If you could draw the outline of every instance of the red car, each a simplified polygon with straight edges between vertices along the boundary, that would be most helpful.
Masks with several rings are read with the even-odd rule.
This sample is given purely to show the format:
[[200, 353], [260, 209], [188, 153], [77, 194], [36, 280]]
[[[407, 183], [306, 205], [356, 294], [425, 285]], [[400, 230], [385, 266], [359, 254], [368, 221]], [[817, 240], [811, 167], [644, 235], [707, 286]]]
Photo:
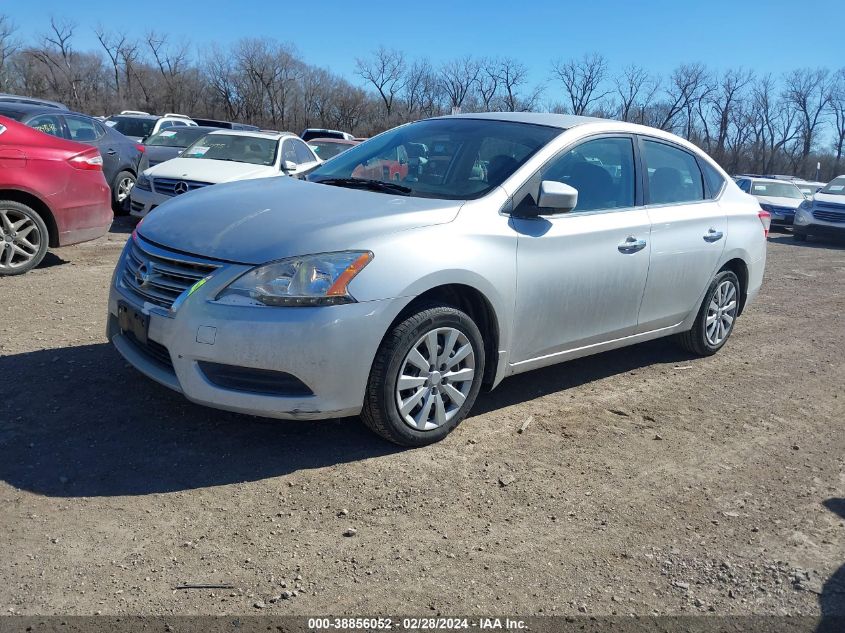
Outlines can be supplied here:
[[54, 137], [0, 115], [0, 276], [22, 274], [38, 265], [44, 257], [48, 247], [64, 246], [98, 238], [107, 232], [113, 219], [110, 190], [102, 171], [103, 160], [98, 150], [87, 145]]

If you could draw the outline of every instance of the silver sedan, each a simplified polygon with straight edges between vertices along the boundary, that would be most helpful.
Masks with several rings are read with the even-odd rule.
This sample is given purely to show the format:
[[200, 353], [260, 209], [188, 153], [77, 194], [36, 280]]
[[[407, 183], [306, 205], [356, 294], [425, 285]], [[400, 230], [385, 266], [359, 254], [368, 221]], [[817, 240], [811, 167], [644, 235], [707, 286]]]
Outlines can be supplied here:
[[764, 271], [769, 216], [697, 147], [664, 131], [619, 122], [559, 115], [495, 113], [429, 119], [390, 130], [351, 149], [315, 170], [306, 181], [286, 178], [219, 185], [176, 197], [157, 208], [138, 228], [117, 263], [109, 303], [108, 336], [120, 353], [142, 373], [200, 403], [228, 410], [286, 419], [314, 419], [359, 414], [367, 425], [381, 436], [402, 445], [422, 445], [442, 439], [466, 417], [482, 388], [495, 388], [506, 376], [671, 334], [694, 355], [711, 355], [725, 345], [741, 313], [759, 291]]

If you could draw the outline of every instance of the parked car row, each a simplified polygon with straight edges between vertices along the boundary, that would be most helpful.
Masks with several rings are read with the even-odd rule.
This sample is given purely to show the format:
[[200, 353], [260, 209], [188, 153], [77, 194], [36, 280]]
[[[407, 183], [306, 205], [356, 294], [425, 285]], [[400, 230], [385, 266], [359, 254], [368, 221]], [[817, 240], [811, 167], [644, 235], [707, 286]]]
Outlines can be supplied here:
[[762, 208], [771, 214], [773, 225], [792, 229], [795, 239], [804, 242], [809, 234], [825, 237], [845, 237], [845, 176], [840, 176], [828, 183], [812, 183], [785, 176], [767, 177], [742, 175], [734, 177], [739, 188], [757, 198]]

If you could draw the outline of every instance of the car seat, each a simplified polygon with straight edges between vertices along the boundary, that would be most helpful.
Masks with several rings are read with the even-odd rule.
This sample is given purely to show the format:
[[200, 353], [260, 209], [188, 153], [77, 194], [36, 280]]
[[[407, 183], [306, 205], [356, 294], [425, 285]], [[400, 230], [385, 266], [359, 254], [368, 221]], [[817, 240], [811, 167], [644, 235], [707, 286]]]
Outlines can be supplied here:
[[661, 167], [656, 169], [649, 179], [649, 192], [650, 202], [656, 204], [676, 202], [683, 199], [683, 180], [680, 171], [674, 168], [668, 167]]

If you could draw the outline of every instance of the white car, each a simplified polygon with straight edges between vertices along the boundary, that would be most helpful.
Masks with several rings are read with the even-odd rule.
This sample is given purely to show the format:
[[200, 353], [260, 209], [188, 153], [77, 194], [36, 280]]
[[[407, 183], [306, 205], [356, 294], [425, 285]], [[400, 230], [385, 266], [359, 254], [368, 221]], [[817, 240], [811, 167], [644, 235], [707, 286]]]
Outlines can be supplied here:
[[282, 176], [303, 176], [318, 166], [322, 162], [306, 144], [294, 134], [287, 132], [264, 132], [232, 130], [217, 130], [199, 139], [185, 149], [179, 157], [161, 163], [144, 171], [137, 181], [131, 195], [130, 214], [136, 217], [144, 217], [154, 208], [173, 197], [210, 185], [226, 182]]
[[796, 210], [806, 198], [800, 189], [793, 182], [772, 178], [750, 177], [741, 176], [736, 178], [737, 185], [743, 190], [758, 199], [762, 208], [771, 214], [771, 224], [789, 227], [792, 226]]
[[144, 142], [147, 138], [164, 129], [188, 126], [197, 126], [197, 123], [184, 114], [168, 113], [162, 116], [154, 115], [142, 111], [124, 110], [118, 115], [113, 115], [104, 120], [105, 124], [137, 142]]

